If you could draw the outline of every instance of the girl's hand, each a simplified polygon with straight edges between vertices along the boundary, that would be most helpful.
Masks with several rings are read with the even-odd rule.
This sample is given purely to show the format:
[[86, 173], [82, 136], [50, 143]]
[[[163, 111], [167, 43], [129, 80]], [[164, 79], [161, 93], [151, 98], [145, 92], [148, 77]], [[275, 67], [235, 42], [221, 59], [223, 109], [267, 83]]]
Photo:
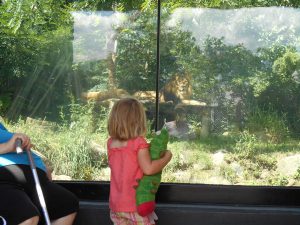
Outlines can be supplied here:
[[162, 156], [163, 157], [168, 160], [168, 163], [172, 158], [172, 152], [170, 150], [166, 150], [166, 152], [165, 150]]
[[172, 156], [172, 154], [170, 150], [165, 150], [163, 153], [162, 151], [161, 158], [165, 158], [168, 162], [171, 160]]

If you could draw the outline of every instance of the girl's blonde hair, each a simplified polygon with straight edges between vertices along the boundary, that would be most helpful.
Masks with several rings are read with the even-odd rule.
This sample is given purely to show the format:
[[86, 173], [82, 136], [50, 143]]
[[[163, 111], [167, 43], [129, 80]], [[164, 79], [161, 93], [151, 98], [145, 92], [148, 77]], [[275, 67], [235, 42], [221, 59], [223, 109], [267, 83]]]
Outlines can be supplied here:
[[145, 136], [147, 131], [146, 116], [144, 108], [142, 104], [137, 100], [133, 98], [123, 98], [115, 103], [111, 110], [108, 121], [108, 132], [111, 137], [122, 141], [134, 138], [140, 136]]

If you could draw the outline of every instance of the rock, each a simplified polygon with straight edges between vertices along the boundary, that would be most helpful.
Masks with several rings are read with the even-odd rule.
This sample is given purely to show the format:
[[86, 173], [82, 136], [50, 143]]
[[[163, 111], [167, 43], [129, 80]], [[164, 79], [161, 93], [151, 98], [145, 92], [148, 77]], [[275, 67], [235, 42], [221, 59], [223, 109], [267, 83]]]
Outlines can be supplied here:
[[297, 154], [289, 156], [279, 159], [277, 163], [277, 172], [284, 176], [292, 176], [296, 174], [299, 168], [300, 164], [300, 154]]
[[73, 179], [69, 176], [65, 175], [56, 175], [53, 171], [52, 176], [52, 180], [71, 180]]
[[87, 101], [102, 101], [113, 98], [121, 98], [130, 96], [130, 95], [126, 90], [120, 89], [110, 89], [112, 90], [102, 91], [97, 91], [85, 92], [81, 93], [81, 98]]
[[234, 172], [235, 172], [236, 176], [241, 177], [243, 176], [243, 173], [244, 171], [240, 164], [236, 162], [234, 162], [230, 165], [231, 167]]
[[215, 166], [219, 166], [224, 163], [224, 159], [226, 150], [221, 149], [219, 150], [215, 153], [212, 156], [212, 161]]
[[209, 184], [216, 184], [220, 185], [221, 184], [226, 185], [230, 185], [231, 183], [227, 180], [222, 177], [218, 176], [213, 176], [209, 178], [207, 182]]
[[99, 154], [100, 155], [106, 155], [107, 152], [106, 148], [99, 144], [94, 141], [91, 141], [90, 144], [90, 146], [93, 151], [94, 152]]

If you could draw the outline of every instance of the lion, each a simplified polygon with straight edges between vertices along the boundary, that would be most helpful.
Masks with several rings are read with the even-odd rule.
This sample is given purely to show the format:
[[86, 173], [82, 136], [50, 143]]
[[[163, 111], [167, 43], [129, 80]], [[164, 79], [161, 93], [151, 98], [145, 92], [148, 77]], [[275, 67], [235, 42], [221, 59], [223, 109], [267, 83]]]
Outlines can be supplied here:
[[171, 78], [161, 90], [161, 96], [160, 98], [161, 102], [166, 102], [171, 101], [176, 104], [181, 102], [186, 99], [190, 99], [192, 95], [191, 75], [187, 73], [183, 75], [175, 74], [175, 75], [171, 77]]
[[[161, 103], [168, 102], [172, 102], [175, 104], [191, 99], [192, 93], [191, 76], [188, 74], [181, 75], [177, 74], [171, 77], [171, 78], [159, 92], [159, 100]], [[134, 97], [140, 100], [148, 100], [154, 102], [156, 99], [156, 92], [154, 91], [138, 91], [133, 94]]]

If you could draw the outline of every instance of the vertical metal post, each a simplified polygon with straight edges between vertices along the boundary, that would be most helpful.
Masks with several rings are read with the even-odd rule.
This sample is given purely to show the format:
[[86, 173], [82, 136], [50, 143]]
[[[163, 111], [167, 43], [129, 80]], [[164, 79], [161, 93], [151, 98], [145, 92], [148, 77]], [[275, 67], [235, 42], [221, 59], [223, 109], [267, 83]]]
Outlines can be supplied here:
[[34, 180], [37, 193], [38, 198], [40, 202], [44, 217], [46, 224], [47, 225], [51, 225], [51, 223], [48, 212], [44, 196], [39, 179], [35, 163], [33, 159], [32, 154], [30, 149], [26, 149], [27, 154], [30, 165], [32, 172]]
[[[39, 179], [37, 172], [36, 166], [30, 149], [26, 149], [28, 159], [34, 180], [38, 198], [42, 209], [43, 211], [44, 217], [46, 224], [47, 225], [51, 225], [51, 223], [46, 205], [45, 199], [43, 193]], [[16, 142], [16, 151], [18, 154], [22, 154], [23, 152], [22, 145], [22, 141], [21, 139], [17, 139]], [[1, 219], [1, 215], [0, 217]]]
[[156, 104], [155, 111], [156, 109], [155, 118], [155, 131], [158, 131], [159, 119], [159, 87], [160, 69], [160, 24], [161, 6], [161, 1], [159, 0], [157, 2], [157, 52], [156, 59], [157, 63], [156, 68]]

